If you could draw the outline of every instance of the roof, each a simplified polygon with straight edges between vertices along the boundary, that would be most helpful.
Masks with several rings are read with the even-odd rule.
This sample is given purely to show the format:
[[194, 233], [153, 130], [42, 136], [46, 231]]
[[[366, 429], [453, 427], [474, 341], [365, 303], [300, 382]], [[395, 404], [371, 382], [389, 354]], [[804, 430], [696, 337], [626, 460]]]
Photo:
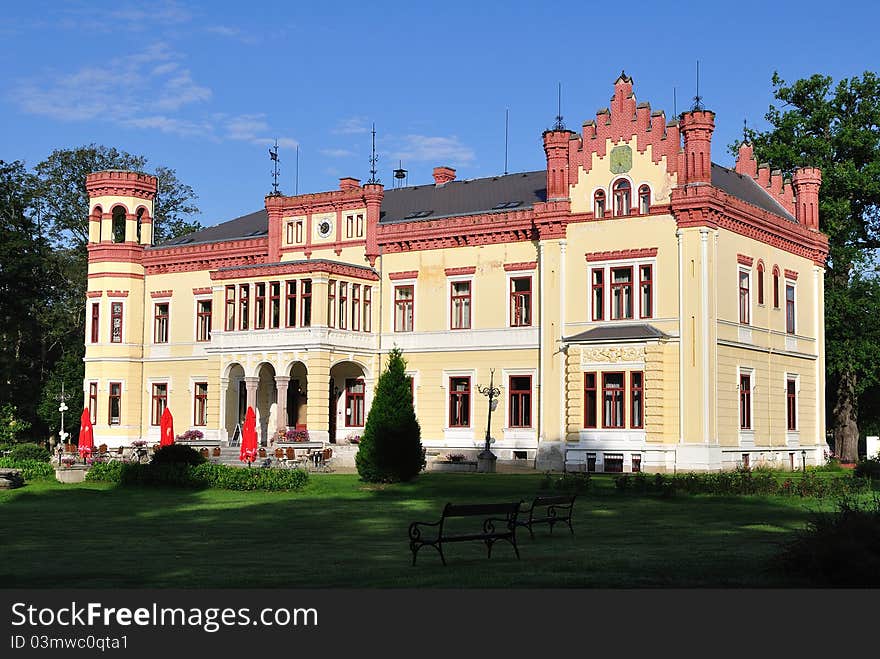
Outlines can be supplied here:
[[792, 222], [797, 221], [790, 213], [750, 176], [740, 174], [733, 170], [712, 163], [711, 176], [712, 185], [741, 200], [782, 217]]
[[[380, 223], [385, 225], [483, 213], [492, 213], [532, 208], [534, 203], [546, 201], [546, 170], [538, 170], [476, 179], [456, 180], [440, 185], [430, 184], [385, 190], [380, 213]], [[166, 242], [157, 247], [170, 247], [190, 244], [219, 242], [260, 237], [268, 234], [268, 215], [265, 208]], [[750, 177], [713, 163], [712, 168], [712, 185], [737, 198], [791, 221], [796, 221], [772, 196]]]
[[666, 334], [653, 326], [645, 323], [623, 324], [603, 325], [563, 339], [567, 343], [580, 343], [604, 341], [639, 340], [653, 340], [667, 338]]

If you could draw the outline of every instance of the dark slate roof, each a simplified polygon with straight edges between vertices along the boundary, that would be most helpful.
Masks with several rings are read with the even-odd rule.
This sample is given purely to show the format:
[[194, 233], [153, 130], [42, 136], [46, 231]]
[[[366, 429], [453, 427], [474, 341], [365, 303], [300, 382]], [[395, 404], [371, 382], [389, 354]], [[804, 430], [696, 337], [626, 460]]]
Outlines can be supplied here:
[[[530, 208], [537, 202], [546, 201], [546, 171], [534, 171], [468, 180], [455, 180], [440, 186], [432, 184], [385, 190], [381, 208], [380, 223], [385, 224], [426, 220], [477, 213], [488, 213]], [[262, 237], [268, 233], [268, 215], [264, 208], [257, 211], [217, 225], [175, 239], [158, 246], [164, 247]], [[712, 185], [735, 197], [794, 222], [794, 218], [765, 190], [752, 178], [712, 163]]]
[[750, 176], [740, 174], [733, 170], [712, 163], [711, 176], [712, 185], [741, 200], [782, 217], [792, 222], [796, 222], [795, 218]]
[[440, 186], [432, 184], [385, 190], [381, 210], [380, 223], [388, 224], [406, 221], [427, 220], [483, 212], [503, 212], [507, 210], [530, 208], [537, 202], [546, 201], [546, 171], [540, 170], [469, 180], [455, 180]]
[[565, 342], [576, 343], [622, 340], [649, 340], [667, 338], [667, 334], [648, 324], [640, 323], [638, 324], [623, 324], [605, 325], [591, 329], [573, 336], [564, 338]]

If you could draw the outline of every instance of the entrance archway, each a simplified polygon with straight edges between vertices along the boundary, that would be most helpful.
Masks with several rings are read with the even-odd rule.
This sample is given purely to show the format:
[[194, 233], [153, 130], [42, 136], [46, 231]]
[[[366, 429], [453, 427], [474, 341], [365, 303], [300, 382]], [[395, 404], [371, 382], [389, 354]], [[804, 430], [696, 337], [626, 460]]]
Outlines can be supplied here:
[[342, 362], [333, 366], [330, 371], [329, 392], [329, 442], [340, 443], [342, 439], [352, 435], [362, 435], [372, 395], [370, 389], [371, 382], [367, 381], [363, 367], [353, 362]]
[[288, 374], [290, 379], [287, 391], [286, 418], [286, 424], [287, 428], [307, 429], [308, 385], [308, 378], [306, 366], [301, 362], [296, 362], [289, 367]]
[[257, 418], [257, 426], [258, 438], [262, 446], [266, 446], [270, 438], [274, 436], [278, 426], [277, 415], [277, 392], [275, 378], [275, 368], [269, 363], [263, 363], [257, 368], [256, 375], [258, 379], [255, 404], [255, 411]]
[[225, 378], [226, 382], [225, 391], [224, 427], [227, 439], [232, 440], [237, 425], [243, 424], [246, 407], [246, 397], [245, 372], [243, 367], [237, 363], [233, 363], [227, 369]]

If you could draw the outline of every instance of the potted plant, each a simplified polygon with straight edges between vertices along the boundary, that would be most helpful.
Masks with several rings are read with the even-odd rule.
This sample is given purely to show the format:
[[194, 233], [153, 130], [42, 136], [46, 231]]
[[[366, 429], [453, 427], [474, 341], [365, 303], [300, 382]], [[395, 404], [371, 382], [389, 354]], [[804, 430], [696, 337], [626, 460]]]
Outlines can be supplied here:
[[186, 442], [189, 441], [199, 441], [203, 439], [204, 435], [202, 431], [195, 429], [191, 429], [176, 437], [177, 440]]

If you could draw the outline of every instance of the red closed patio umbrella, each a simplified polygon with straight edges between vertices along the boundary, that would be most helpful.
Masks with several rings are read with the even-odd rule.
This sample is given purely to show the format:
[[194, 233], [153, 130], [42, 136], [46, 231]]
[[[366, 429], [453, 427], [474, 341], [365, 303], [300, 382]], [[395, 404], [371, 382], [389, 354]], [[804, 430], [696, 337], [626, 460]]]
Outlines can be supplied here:
[[81, 425], [78, 442], [78, 449], [80, 456], [84, 460], [92, 454], [94, 447], [93, 427], [91, 422], [89, 410], [85, 408], [81, 416]]
[[255, 460], [258, 451], [257, 444], [256, 421], [255, 413], [252, 407], [248, 406], [242, 432], [240, 454], [240, 461], [247, 462], [248, 466]]
[[161, 436], [160, 441], [160, 446], [167, 446], [174, 443], [173, 418], [169, 408], [167, 406], [162, 414], [160, 421], [160, 432]]

